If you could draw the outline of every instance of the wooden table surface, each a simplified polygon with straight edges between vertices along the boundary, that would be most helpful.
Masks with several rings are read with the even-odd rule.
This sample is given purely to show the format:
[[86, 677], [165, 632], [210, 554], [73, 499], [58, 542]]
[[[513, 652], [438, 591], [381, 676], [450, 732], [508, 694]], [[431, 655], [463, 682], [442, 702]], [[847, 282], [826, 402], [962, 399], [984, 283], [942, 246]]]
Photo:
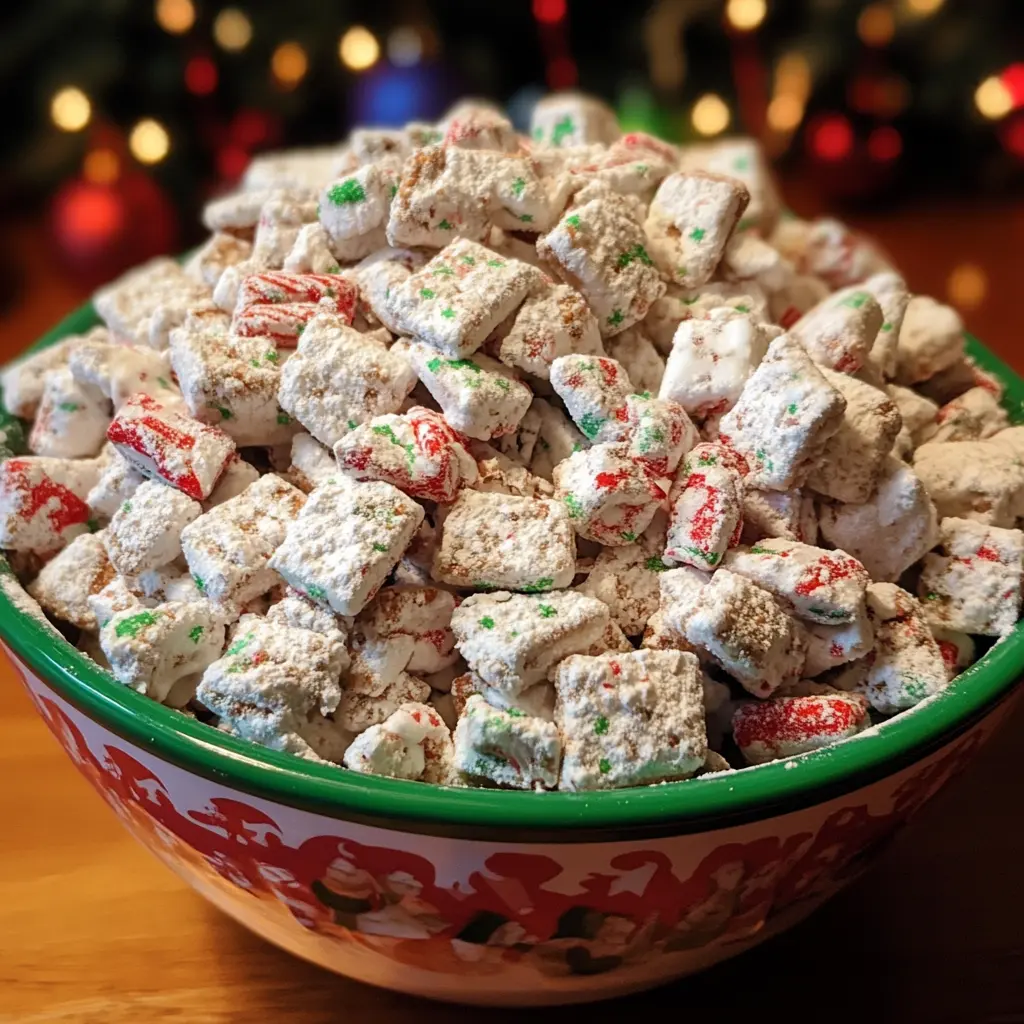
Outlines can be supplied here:
[[[288, 957], [216, 912], [132, 840], [58, 747], [32, 709], [5, 661], [0, 671], [0, 1024], [141, 1024], [169, 1021], [203, 1024], [281, 1019], [300, 1024], [341, 1021], [433, 1022], [523, 1019], [516, 1011], [483, 1011], [422, 1002], [362, 986]], [[598, 1022], [665, 1011], [725, 1022], [786, 1016], [805, 1019], [1011, 1024], [1024, 1021], [1024, 887], [1018, 879], [1024, 859], [1024, 777], [1021, 770], [1024, 704], [971, 767], [923, 811], [869, 874], [792, 932], [717, 969], [654, 992], [586, 1009], [588, 1020]], [[943, 297], [952, 267], [965, 262], [980, 265], [989, 283], [986, 301], [966, 315], [968, 325], [1011, 362], [1024, 366], [1017, 339], [1024, 205], [952, 204], [850, 219], [878, 234], [904, 269], [913, 288]], [[20, 250], [30, 286], [24, 300], [1, 324], [0, 359], [16, 352], [82, 297], [53, 267], [40, 234], [27, 224], [7, 228]], [[533, 1010], [537, 1024], [558, 1021], [565, 1011]], [[813, 203], [790, 196], [797, 211], [813, 213]]]

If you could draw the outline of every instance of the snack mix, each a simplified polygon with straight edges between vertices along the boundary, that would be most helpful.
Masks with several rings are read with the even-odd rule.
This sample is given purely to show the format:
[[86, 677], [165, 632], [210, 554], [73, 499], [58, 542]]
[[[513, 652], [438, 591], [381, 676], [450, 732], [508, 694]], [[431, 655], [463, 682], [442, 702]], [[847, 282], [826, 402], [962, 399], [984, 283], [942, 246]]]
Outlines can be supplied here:
[[540, 102], [526, 138], [497, 109], [469, 102], [436, 126], [357, 131], [340, 147], [257, 157], [238, 191], [207, 205], [208, 242], [182, 263], [161, 257], [133, 270], [94, 296], [102, 326], [21, 359], [1, 373], [5, 408], [26, 425], [0, 438], [0, 548], [42, 615], [123, 685], [235, 737], [345, 770], [451, 786], [584, 791], [673, 782], [794, 757], [849, 738], [935, 695], [1018, 622], [1024, 566], [1024, 427], [1009, 426], [998, 383], [967, 356], [957, 313], [909, 289], [878, 248], [833, 220], [803, 221], [783, 214], [759, 150], [744, 140], [681, 148], [640, 133], [621, 134], [611, 109], [593, 98], [566, 93]]

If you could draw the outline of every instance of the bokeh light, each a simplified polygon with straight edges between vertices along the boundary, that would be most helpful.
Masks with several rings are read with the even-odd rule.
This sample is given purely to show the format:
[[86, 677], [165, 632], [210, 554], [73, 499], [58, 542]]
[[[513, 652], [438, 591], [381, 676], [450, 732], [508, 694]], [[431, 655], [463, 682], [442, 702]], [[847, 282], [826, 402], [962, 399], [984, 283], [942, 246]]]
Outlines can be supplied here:
[[135, 124], [130, 133], [128, 141], [131, 153], [140, 162], [146, 164], [156, 164], [163, 160], [168, 154], [170, 147], [170, 140], [167, 130], [156, 120], [146, 117]]
[[156, 0], [154, 11], [155, 18], [159, 26], [170, 34], [183, 34], [189, 31], [195, 22], [196, 12], [191, 0]]
[[867, 148], [869, 157], [877, 162], [884, 163], [893, 161], [899, 158], [903, 149], [903, 143], [902, 138], [898, 130], [891, 126], [882, 126], [873, 130], [867, 139]]
[[120, 173], [120, 159], [114, 151], [108, 148], [97, 148], [88, 153], [83, 162], [83, 176], [86, 180], [95, 184], [105, 185], [111, 183], [117, 179]]
[[300, 83], [307, 73], [309, 64], [307, 54], [301, 45], [293, 41], [287, 41], [276, 47], [271, 57], [271, 68], [274, 78], [283, 88], [290, 89], [295, 87]]
[[767, 120], [770, 127], [774, 130], [782, 132], [792, 131], [796, 129], [803, 119], [805, 108], [804, 104], [798, 96], [792, 93], [783, 93], [774, 97], [769, 105], [767, 112]]
[[75, 87], [66, 87], [59, 90], [51, 99], [50, 112], [52, 121], [59, 129], [69, 132], [74, 132], [82, 129], [89, 123], [92, 113], [91, 102], [82, 90]]
[[908, 13], [918, 17], [927, 17], [937, 12], [943, 5], [946, 0], [905, 0], [905, 6]]
[[363, 26], [352, 26], [342, 36], [339, 43], [339, 56], [342, 63], [352, 71], [363, 71], [373, 66], [380, 57], [380, 47], [375, 35]]
[[533, 0], [532, 6], [533, 14], [537, 21], [548, 24], [556, 24], [566, 17], [566, 0]]
[[975, 309], [982, 304], [987, 294], [988, 280], [985, 271], [978, 265], [971, 263], [962, 263], [953, 268], [947, 282], [947, 293], [950, 300], [958, 309], [967, 310]]
[[823, 161], [836, 162], [846, 159], [852, 152], [854, 144], [854, 133], [849, 120], [842, 114], [830, 114], [822, 117], [816, 121], [809, 131], [809, 143], [812, 154]]
[[184, 79], [186, 87], [192, 94], [201, 96], [213, 93], [217, 86], [218, 76], [216, 64], [209, 58], [204, 56], [194, 56], [186, 63], [184, 71]]
[[866, 45], [874, 47], [884, 47], [891, 42], [895, 33], [895, 19], [891, 9], [886, 4], [879, 2], [868, 4], [860, 14], [857, 21], [857, 34]]
[[996, 120], [1008, 114], [1013, 108], [1013, 98], [1011, 92], [1000, 78], [996, 76], [989, 76], [977, 88], [974, 95], [975, 105], [984, 118]]
[[766, 0], [729, 0], [725, 13], [726, 19], [730, 26], [741, 31], [750, 31], [756, 28], [763, 22], [767, 12]]
[[713, 93], [709, 93], [700, 97], [694, 105], [691, 114], [691, 120], [694, 128], [699, 134], [707, 136], [714, 136], [726, 130], [730, 124], [731, 116], [729, 108], [721, 97]]
[[215, 41], [221, 48], [230, 52], [238, 52], [244, 50], [251, 41], [253, 33], [252, 23], [246, 14], [241, 9], [228, 7], [220, 11], [213, 23], [213, 34]]
[[419, 31], [411, 26], [400, 26], [390, 33], [387, 39], [387, 52], [390, 62], [397, 67], [410, 67], [416, 65], [423, 56], [423, 39]]

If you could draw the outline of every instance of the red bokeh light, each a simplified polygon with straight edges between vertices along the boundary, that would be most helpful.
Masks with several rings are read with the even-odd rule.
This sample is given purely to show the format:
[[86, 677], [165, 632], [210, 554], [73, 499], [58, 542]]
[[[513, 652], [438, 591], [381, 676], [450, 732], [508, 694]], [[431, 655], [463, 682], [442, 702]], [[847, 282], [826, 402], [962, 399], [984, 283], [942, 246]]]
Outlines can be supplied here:
[[548, 24], [554, 24], [561, 21], [566, 16], [566, 0], [533, 0], [533, 14], [537, 21]]
[[1000, 75], [1000, 79], [1012, 97], [1014, 107], [1024, 106], [1024, 63], [1016, 63], [1007, 67]]
[[577, 85], [577, 67], [575, 62], [571, 57], [560, 56], [551, 60], [547, 67], [547, 78], [549, 87], [555, 90], [567, 89]]
[[901, 155], [903, 148], [902, 137], [896, 129], [890, 126], [882, 126], [871, 132], [867, 142], [868, 153], [871, 159], [880, 162], [889, 162], [895, 160]]
[[190, 59], [187, 63], [184, 70], [184, 77], [186, 88], [193, 94], [202, 96], [211, 94], [217, 88], [218, 74], [216, 65], [210, 58], [203, 56], [197, 56]]
[[89, 251], [108, 243], [122, 229], [125, 213], [123, 201], [115, 192], [105, 186], [82, 182], [72, 184], [57, 197], [54, 210], [55, 223], [70, 248], [75, 251]]
[[231, 181], [237, 180], [245, 172], [250, 160], [249, 154], [239, 146], [226, 146], [217, 153], [217, 166], [219, 175], [224, 179]]
[[243, 109], [238, 112], [232, 121], [230, 129], [232, 140], [241, 147], [254, 147], [266, 142], [270, 133], [270, 124], [268, 116], [262, 111], [251, 109]]
[[841, 114], [825, 115], [816, 121], [809, 131], [809, 146], [813, 156], [825, 161], [842, 161], [851, 155], [854, 144], [854, 133], [849, 120]]
[[1003, 144], [1007, 151], [1018, 158], [1024, 160], [1024, 117], [1018, 115], [1005, 125], [1001, 134]]

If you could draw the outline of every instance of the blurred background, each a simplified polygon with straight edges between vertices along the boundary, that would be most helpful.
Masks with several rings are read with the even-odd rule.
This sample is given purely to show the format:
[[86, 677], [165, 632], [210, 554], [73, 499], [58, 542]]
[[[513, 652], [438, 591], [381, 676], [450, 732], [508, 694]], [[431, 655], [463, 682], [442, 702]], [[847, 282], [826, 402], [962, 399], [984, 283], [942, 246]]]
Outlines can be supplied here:
[[800, 215], [834, 212], [880, 237], [916, 289], [957, 305], [974, 331], [1008, 357], [1016, 346], [1015, 287], [1024, 235], [1024, 5], [1020, 0], [583, 0], [287, 0], [28, 0], [5, 6], [0, 18], [0, 81], [7, 98], [0, 167], [0, 316], [5, 355], [28, 343], [99, 284], [150, 255], [181, 250], [199, 240], [198, 210], [206, 199], [233, 186], [256, 151], [339, 140], [353, 124], [391, 125], [436, 118], [461, 94], [498, 100], [522, 129], [536, 100], [545, 90], [581, 87], [613, 103], [624, 125], [683, 142], [745, 131], [761, 139], [776, 166], [787, 202]]

